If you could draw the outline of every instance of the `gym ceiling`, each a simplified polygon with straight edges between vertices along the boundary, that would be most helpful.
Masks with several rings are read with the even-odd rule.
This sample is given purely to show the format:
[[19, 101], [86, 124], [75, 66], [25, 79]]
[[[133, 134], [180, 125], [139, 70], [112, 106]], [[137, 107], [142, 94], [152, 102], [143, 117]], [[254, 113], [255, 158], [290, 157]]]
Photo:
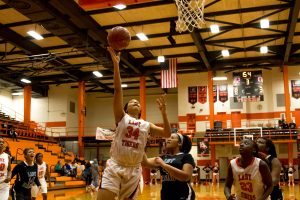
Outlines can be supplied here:
[[[247, 69], [268, 69], [285, 65], [296, 66], [300, 61], [300, 20], [299, 16], [300, 0], [206, 0], [205, 7], [205, 25], [200, 29], [189, 32], [177, 33], [173, 26], [178, 17], [176, 5], [173, 0], [159, 0], [133, 4], [122, 10], [111, 7], [88, 9], [82, 9], [75, 0], [0, 0], [0, 85], [15, 91], [22, 89], [25, 84], [19, 80], [25, 78], [30, 79], [34, 94], [41, 96], [47, 96], [49, 85], [69, 84], [71, 88], [76, 88], [79, 81], [86, 81], [86, 92], [113, 93], [113, 72], [110, 57], [106, 50], [107, 43], [106, 39], [108, 30], [116, 26], [122, 26], [127, 28], [132, 36], [132, 40], [128, 48], [122, 52], [121, 63], [121, 74], [123, 83], [129, 86], [125, 90], [139, 89], [139, 76], [146, 76], [146, 88], [160, 88], [160, 67], [156, 56], [163, 55], [167, 58], [178, 58], [177, 74], [213, 71], [224, 71], [230, 73], [236, 70]], [[27, 34], [29, 30], [34, 30], [43, 36], [44, 40], [36, 40]], [[261, 29], [260, 24], [260, 19], [269, 19], [269, 28]], [[150, 40], [142, 41], [135, 35], [140, 32], [144, 32]], [[210, 29], [211, 24], [219, 25], [220, 32], [213, 34]], [[225, 49], [229, 50], [230, 56], [224, 58], [220, 52]], [[100, 71], [104, 77], [98, 78], [93, 75], [92, 71]], [[260, 53], [260, 46], [268, 46], [268, 53]]]

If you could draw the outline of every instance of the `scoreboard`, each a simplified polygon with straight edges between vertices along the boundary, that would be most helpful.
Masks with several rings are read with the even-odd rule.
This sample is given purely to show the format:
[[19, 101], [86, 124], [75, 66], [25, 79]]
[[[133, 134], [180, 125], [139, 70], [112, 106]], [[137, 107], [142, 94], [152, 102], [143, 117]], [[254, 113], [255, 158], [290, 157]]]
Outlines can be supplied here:
[[263, 91], [263, 81], [262, 72], [261, 70], [259, 71], [252, 71], [234, 72], [233, 75], [233, 92], [234, 102], [255, 102], [262, 101], [264, 100]]

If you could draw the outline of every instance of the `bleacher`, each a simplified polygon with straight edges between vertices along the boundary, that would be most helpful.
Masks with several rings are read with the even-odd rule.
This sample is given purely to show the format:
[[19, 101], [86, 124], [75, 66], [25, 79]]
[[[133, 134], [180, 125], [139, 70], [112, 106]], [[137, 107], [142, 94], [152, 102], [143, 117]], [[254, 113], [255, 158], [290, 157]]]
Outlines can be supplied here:
[[[275, 141], [278, 140], [295, 140], [297, 139], [298, 131], [297, 129], [286, 129], [266, 128], [262, 128], [262, 133], [263, 137], [268, 137]], [[204, 136], [211, 141], [233, 141], [234, 139], [234, 129], [207, 129]], [[244, 135], [253, 135], [254, 138], [262, 136], [259, 129], [253, 129], [249, 128], [247, 129], [240, 129], [236, 131], [236, 137], [239, 141], [243, 136]]]
[[[48, 189], [51, 190], [71, 188], [78, 187], [85, 187], [85, 181], [78, 179], [74, 177], [62, 176], [58, 173], [54, 172], [54, 168], [59, 159], [62, 161], [62, 166], [66, 162], [72, 162], [74, 159], [74, 155], [72, 152], [68, 152], [69, 155], [63, 155], [61, 152], [61, 147], [53, 141], [52, 143], [46, 142], [39, 142], [21, 139], [17, 142], [11, 141], [10, 139], [6, 139], [11, 151], [12, 156], [17, 160], [12, 164], [12, 168], [14, 167], [20, 162], [24, 159], [23, 154], [23, 149], [27, 147], [33, 148], [35, 151], [35, 153], [43, 153], [43, 160], [47, 163], [50, 170], [50, 181], [48, 184]], [[13, 184], [16, 177], [11, 181], [11, 185]]]
[[[35, 153], [43, 153], [43, 160], [47, 163], [50, 170], [50, 181], [48, 184], [48, 190], [71, 188], [77, 187], [81, 187], [85, 186], [85, 181], [72, 177], [62, 176], [58, 173], [54, 173], [54, 168], [59, 159], [62, 161], [62, 166], [67, 162], [71, 163], [74, 159], [74, 155], [71, 151], [66, 154], [61, 153], [61, 147], [59, 146], [56, 138], [52, 138], [45, 135], [44, 128], [37, 123], [32, 121], [28, 124], [24, 124], [23, 122], [19, 121], [3, 112], [0, 111], [0, 135], [5, 138], [6, 143], [10, 148], [11, 154], [15, 159], [12, 165], [12, 169], [20, 162], [24, 160], [23, 151], [27, 147], [35, 149]], [[17, 134], [17, 141], [13, 141], [10, 137], [9, 132], [12, 128]], [[14, 182], [16, 177], [11, 181], [11, 186]]]

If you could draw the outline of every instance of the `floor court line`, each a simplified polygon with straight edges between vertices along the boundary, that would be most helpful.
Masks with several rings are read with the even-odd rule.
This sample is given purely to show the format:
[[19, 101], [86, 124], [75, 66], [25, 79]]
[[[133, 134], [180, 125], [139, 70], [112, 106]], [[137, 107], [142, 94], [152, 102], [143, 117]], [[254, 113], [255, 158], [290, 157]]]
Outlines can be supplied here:
[[[48, 195], [48, 200], [96, 200], [96, 194], [86, 193], [85, 188], [78, 188], [76, 189], [72, 189], [60, 190], [50, 191]], [[224, 187], [224, 183], [220, 183], [220, 185], [210, 186], [212, 185], [205, 185], [201, 184], [193, 185], [193, 187], [196, 193], [197, 200], [224, 200], [225, 198], [223, 193]], [[143, 193], [139, 195], [138, 200], [160, 200], [160, 192], [161, 184], [156, 184], [154, 185], [145, 185], [144, 188]], [[283, 186], [284, 198], [286, 200], [293, 200], [300, 199], [300, 185], [296, 184], [296, 185], [291, 187]], [[41, 196], [36, 199], [38, 200], [42, 200]]]

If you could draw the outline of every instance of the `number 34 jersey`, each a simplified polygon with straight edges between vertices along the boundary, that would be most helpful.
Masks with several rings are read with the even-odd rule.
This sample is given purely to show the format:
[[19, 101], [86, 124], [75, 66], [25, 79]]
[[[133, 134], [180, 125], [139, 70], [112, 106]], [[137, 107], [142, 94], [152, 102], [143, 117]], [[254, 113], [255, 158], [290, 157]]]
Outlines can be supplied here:
[[235, 195], [236, 193], [237, 200], [256, 200], [260, 195], [264, 193], [265, 186], [264, 185], [262, 181], [262, 177], [260, 172], [259, 169], [259, 164], [261, 160], [258, 158], [253, 158], [252, 163], [248, 166], [246, 168], [242, 168], [238, 163], [238, 159], [240, 159], [241, 158], [236, 158], [230, 161], [234, 180]]
[[143, 120], [137, 119], [132, 117], [127, 114], [126, 113], [120, 122], [119, 122], [117, 127], [115, 136], [111, 146], [111, 158], [121, 165], [128, 166], [138, 166], [141, 162], [144, 154], [144, 150], [146, 145], [150, 129], [150, 123]]

